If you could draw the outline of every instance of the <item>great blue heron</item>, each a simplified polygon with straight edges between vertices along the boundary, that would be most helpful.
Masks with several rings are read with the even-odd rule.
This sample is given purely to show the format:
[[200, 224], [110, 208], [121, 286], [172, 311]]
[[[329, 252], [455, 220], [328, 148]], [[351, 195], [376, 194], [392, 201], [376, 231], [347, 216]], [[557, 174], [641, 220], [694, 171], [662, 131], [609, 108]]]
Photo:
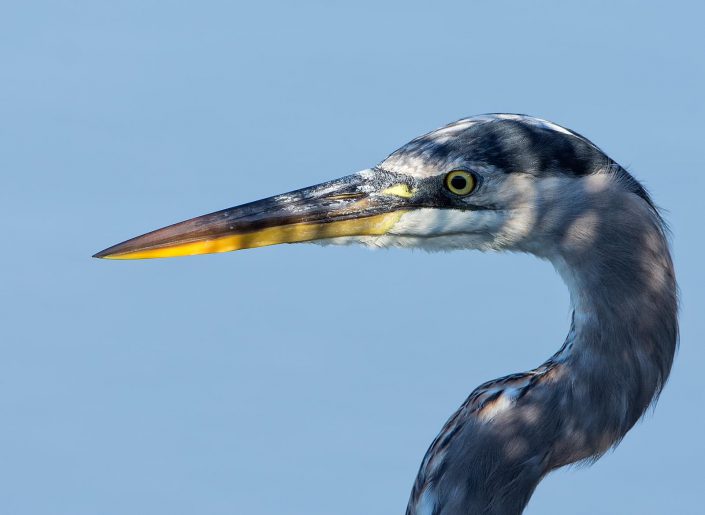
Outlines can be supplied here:
[[586, 138], [554, 123], [523, 115], [495, 114], [466, 118], [412, 140], [375, 167], [336, 180], [199, 217], [140, 236], [99, 252], [96, 257], [116, 259], [155, 258], [228, 251], [282, 243], [317, 241], [431, 249], [470, 249], [526, 252], [550, 261], [569, 287], [573, 311], [570, 331], [560, 350], [537, 368], [490, 381], [476, 388], [446, 423], [423, 458], [406, 511], [407, 515], [521, 514], [537, 484], [550, 470], [578, 461], [595, 460], [618, 443], [658, 396], [671, 370], [678, 339], [677, 288], [664, 222], [644, 188], [633, 177]]

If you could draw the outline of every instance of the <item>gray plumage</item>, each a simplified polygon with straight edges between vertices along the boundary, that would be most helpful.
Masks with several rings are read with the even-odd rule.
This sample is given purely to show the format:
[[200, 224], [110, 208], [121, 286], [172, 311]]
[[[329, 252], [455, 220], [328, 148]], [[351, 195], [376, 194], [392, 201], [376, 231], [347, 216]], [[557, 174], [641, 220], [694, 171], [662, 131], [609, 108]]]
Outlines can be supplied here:
[[477, 388], [445, 425], [424, 458], [410, 497], [406, 515], [521, 514], [537, 484], [549, 471], [574, 462], [597, 459], [607, 450], [618, 443], [657, 397], [668, 376], [678, 340], [676, 283], [664, 224], [648, 195], [635, 179], [583, 137], [544, 121], [524, 117], [499, 115], [458, 121], [459, 130], [450, 139], [443, 130], [418, 138], [389, 157], [380, 167], [402, 173], [404, 167], [443, 169], [445, 160], [469, 169], [491, 169], [500, 174], [530, 174], [537, 180], [560, 179], [528, 200], [521, 216], [530, 218], [530, 227], [523, 237], [498, 243], [496, 231], [490, 239], [495, 250], [520, 250], [551, 261], [569, 287], [574, 311], [569, 334], [558, 352], [536, 369], [490, 381]]

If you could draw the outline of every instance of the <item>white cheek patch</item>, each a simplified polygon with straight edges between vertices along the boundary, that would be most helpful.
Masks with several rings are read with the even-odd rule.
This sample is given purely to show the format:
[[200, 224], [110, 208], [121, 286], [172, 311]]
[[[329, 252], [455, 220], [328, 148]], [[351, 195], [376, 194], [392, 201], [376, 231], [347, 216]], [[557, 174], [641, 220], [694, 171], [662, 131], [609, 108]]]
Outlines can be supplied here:
[[379, 237], [374, 245], [383, 246], [414, 247], [430, 251], [437, 251], [466, 249], [489, 250], [495, 249], [493, 236], [495, 228], [502, 225], [503, 212], [490, 210], [463, 210], [423, 208], [405, 213], [386, 235]]
[[473, 226], [472, 219], [472, 212], [447, 209], [443, 209], [421, 208], [403, 214], [399, 220], [388, 233], [392, 235], [417, 236], [430, 236], [447, 234], [452, 233], [463, 233], [470, 232]]
[[492, 249], [492, 233], [495, 227], [500, 223], [501, 213], [496, 211], [484, 210], [479, 211], [424, 208], [405, 213], [383, 238], [389, 245], [398, 246], [412, 246], [431, 251], [444, 250], [471, 249], [488, 250]]

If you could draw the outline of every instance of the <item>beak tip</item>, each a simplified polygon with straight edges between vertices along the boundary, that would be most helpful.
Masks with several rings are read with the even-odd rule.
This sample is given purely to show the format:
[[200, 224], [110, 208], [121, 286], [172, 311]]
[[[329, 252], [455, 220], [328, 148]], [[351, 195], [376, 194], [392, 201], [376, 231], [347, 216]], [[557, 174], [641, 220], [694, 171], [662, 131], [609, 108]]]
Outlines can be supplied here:
[[110, 247], [108, 248], [100, 251], [92, 255], [92, 258], [101, 259], [110, 259], [115, 255], [114, 248], [115, 247]]

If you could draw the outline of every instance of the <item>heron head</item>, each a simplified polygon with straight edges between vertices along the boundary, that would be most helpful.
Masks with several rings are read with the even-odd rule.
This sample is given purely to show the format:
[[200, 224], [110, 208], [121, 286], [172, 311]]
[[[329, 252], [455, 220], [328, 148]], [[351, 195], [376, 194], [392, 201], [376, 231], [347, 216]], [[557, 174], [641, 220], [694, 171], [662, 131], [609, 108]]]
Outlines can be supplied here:
[[116, 259], [156, 258], [229, 251], [283, 243], [309, 242], [330, 243], [360, 243], [373, 246], [404, 246], [438, 250], [469, 248], [484, 250], [521, 250], [541, 254], [554, 246], [577, 219], [587, 220], [600, 211], [601, 204], [616, 194], [634, 193], [648, 202], [648, 196], [634, 179], [585, 138], [553, 123], [527, 116], [498, 114], [467, 118], [412, 140], [373, 168], [332, 181], [191, 219], [129, 240], [97, 253], [96, 257]]

